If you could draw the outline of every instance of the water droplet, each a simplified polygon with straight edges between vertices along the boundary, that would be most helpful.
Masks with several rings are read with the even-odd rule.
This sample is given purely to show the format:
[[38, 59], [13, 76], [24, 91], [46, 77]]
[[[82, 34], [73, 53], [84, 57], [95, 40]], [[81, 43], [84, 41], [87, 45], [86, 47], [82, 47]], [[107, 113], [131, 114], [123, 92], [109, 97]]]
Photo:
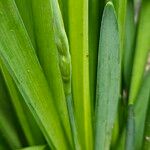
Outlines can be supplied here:
[[30, 71], [28, 68], [27, 72], [29, 73]]

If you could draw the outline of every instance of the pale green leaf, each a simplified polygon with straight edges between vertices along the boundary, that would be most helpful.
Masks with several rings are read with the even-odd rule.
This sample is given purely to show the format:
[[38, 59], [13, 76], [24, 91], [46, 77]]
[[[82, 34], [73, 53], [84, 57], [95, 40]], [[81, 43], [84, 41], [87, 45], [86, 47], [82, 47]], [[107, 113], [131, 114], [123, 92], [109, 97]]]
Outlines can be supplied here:
[[105, 150], [109, 150], [110, 146], [111, 139], [112, 133], [112, 128], [113, 128], [117, 112], [117, 108], [119, 99], [120, 79], [120, 56], [119, 37], [119, 33], [117, 19], [116, 17], [114, 8], [112, 3], [108, 2], [105, 7], [103, 14], [100, 33], [100, 38], [99, 49], [98, 58], [97, 79], [97, 83], [96, 104], [96, 130], [95, 149], [98, 150], [100, 149]]

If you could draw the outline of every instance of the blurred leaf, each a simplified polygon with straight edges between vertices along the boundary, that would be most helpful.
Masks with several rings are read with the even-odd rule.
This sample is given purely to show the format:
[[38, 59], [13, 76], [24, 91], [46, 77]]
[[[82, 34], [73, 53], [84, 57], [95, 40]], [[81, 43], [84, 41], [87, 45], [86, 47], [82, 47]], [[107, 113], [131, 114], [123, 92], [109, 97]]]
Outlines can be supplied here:
[[145, 150], [149, 150], [150, 146], [150, 96], [149, 98], [149, 103], [147, 107], [148, 107], [147, 116], [146, 114], [145, 128], [144, 132], [143, 141], [142, 149]]
[[145, 66], [147, 59], [148, 54], [150, 46], [150, 18], [149, 20], [150, 12], [150, 1], [144, 0], [143, 1], [142, 6], [139, 23], [137, 39], [136, 43], [136, 47], [134, 61], [132, 75], [131, 80], [131, 84], [129, 96], [129, 103], [131, 104], [135, 102], [137, 95], [139, 91], [140, 85], [141, 87], [141, 83], [143, 76], [143, 74], [145, 70]]
[[0, 131], [2, 136], [3, 134], [3, 136], [9, 145], [12, 149], [18, 148], [22, 147], [20, 146], [22, 145], [18, 135], [17, 128], [16, 130], [17, 124], [16, 119], [14, 115], [15, 115], [14, 110], [13, 112], [12, 106], [10, 102], [10, 98], [6, 88], [4, 80], [1, 73], [1, 69], [0, 72]]
[[45, 145], [42, 145], [38, 146], [33, 146], [20, 149], [17, 150], [48, 150], [47, 146]]
[[101, 27], [100, 34], [99, 52], [98, 57], [97, 88], [96, 101], [97, 99], [96, 108], [96, 130], [95, 135], [96, 133], [95, 149], [98, 150], [100, 149], [105, 150], [109, 150], [111, 141], [112, 131], [114, 124], [117, 112], [117, 108], [119, 99], [120, 79], [120, 58], [119, 35], [117, 19], [116, 17], [114, 8], [112, 3], [108, 2], [105, 7], [103, 14]]

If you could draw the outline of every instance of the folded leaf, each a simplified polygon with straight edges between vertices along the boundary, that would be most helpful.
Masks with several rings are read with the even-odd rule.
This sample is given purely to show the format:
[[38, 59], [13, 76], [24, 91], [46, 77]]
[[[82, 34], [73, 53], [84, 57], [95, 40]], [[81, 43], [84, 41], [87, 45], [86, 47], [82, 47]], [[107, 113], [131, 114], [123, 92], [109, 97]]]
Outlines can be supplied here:
[[95, 149], [98, 150], [100, 149], [104, 150], [108, 150], [110, 147], [111, 138], [112, 134], [112, 130], [117, 112], [117, 108], [119, 99], [120, 79], [120, 54], [119, 39], [119, 35], [117, 19], [116, 17], [114, 8], [112, 3], [108, 2], [105, 7], [103, 14], [100, 33], [100, 38], [99, 49], [98, 58], [97, 79], [97, 83], [96, 104], [96, 126]]

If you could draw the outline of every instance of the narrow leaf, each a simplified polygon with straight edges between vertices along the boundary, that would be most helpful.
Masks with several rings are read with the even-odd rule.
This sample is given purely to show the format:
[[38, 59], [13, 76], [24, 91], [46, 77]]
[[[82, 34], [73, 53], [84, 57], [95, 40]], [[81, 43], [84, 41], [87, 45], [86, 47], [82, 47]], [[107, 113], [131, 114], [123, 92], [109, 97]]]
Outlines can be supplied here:
[[142, 146], [144, 130], [146, 117], [147, 112], [148, 108], [150, 93], [150, 73], [148, 73], [144, 79], [144, 80], [140, 89], [140, 91], [138, 95], [137, 100], [135, 103], [135, 112], [134, 110], [135, 118], [135, 149], [137, 150], [141, 150]]
[[100, 0], [102, 1], [96, 0], [89, 0], [89, 67], [90, 79], [89, 77], [90, 83], [90, 90], [92, 105], [92, 109], [94, 109], [95, 102], [96, 88], [96, 80], [97, 64], [98, 56], [97, 58], [98, 50], [99, 40], [100, 26], [102, 14], [105, 3], [105, 0]]
[[149, 50], [150, 46], [150, 27], [150, 22], [149, 18], [150, 14], [150, 1], [144, 0], [143, 0], [142, 4], [142, 8], [140, 18], [138, 30], [137, 40], [136, 43], [136, 47], [134, 61], [132, 75], [131, 80], [131, 84], [129, 96], [129, 103], [131, 104], [135, 102], [137, 95], [139, 91], [140, 85], [141, 87], [141, 82], [143, 77], [144, 69], [145, 71], [145, 66]]
[[[70, 127], [67, 108], [65, 95], [64, 88], [63, 80], [66, 80], [68, 84], [68, 77], [70, 82], [70, 63], [69, 52], [68, 54], [69, 49], [66, 50], [66, 46], [69, 46], [64, 42], [68, 42], [66, 36], [64, 37], [65, 31], [61, 28], [63, 28], [62, 20], [61, 22], [59, 22], [61, 18], [59, 17], [60, 10], [58, 10], [58, 3], [57, 1], [49, 0], [44, 1], [42, 0], [32, 0], [32, 7], [34, 23], [36, 40], [37, 46], [37, 52], [39, 59], [41, 65], [43, 69], [51, 91], [53, 95], [53, 100], [55, 104], [55, 108], [57, 109], [62, 125], [65, 130], [65, 131], [70, 143], [72, 144], [71, 132]], [[57, 29], [61, 26], [60, 30]], [[57, 36], [54, 35], [57, 34]]]
[[93, 138], [91, 108], [90, 92], [89, 85], [89, 60], [88, 55], [89, 57], [88, 38], [88, 0], [79, 0], [73, 1], [75, 0], [69, 0], [68, 3], [68, 11], [69, 17], [68, 15], [69, 24], [68, 22], [69, 33], [69, 37], [70, 47], [72, 62], [72, 90], [74, 103], [75, 113], [76, 123], [77, 121], [78, 138], [80, 142], [81, 146], [81, 150], [82, 149], [90, 150], [93, 149]]
[[144, 150], [148, 150], [150, 147], [150, 99], [149, 97], [148, 111], [147, 112], [145, 124], [145, 127], [143, 139], [143, 144], [142, 149]]
[[55, 103], [54, 105], [52, 94], [50, 90], [46, 79], [44, 75], [40, 66], [34, 50], [28, 35], [23, 24], [15, 4], [13, 0], [0, 0], [0, 11], [1, 9], [0, 18], [1, 22], [0, 23], [0, 56], [3, 62], [6, 66], [9, 72], [13, 78], [23, 97], [35, 118], [47, 140], [48, 144], [53, 148], [60, 149], [63, 147], [63, 150], [68, 149], [69, 145], [68, 140], [65, 135], [64, 131], [61, 125], [59, 116], [55, 108]]
[[112, 3], [108, 2], [105, 7], [103, 14], [100, 33], [100, 38], [99, 49], [98, 58], [97, 79], [97, 88], [96, 101], [97, 99], [96, 108], [96, 130], [95, 149], [97, 150], [101, 149], [104, 150], [108, 150], [110, 147], [111, 138], [112, 134], [112, 129], [114, 124], [117, 111], [118, 102], [119, 98], [120, 80], [120, 59], [119, 54], [120, 56], [119, 39], [119, 34], [117, 20], [115, 13], [115, 11]]
[[2, 76], [1, 69], [0, 71], [0, 132], [2, 136], [3, 134], [3, 136], [9, 145], [12, 149], [19, 148], [22, 146], [21, 142], [19, 138], [18, 133], [16, 128], [17, 124], [15, 114], [12, 108], [11, 101], [10, 103], [10, 98], [7, 90], [6, 87], [4, 80]]
[[32, 9], [31, 0], [15, 0], [15, 2], [19, 11], [19, 12], [21, 16], [26, 29], [28, 33], [32, 43], [35, 49], [35, 47], [36, 47], [34, 34], [33, 23]]
[[123, 67], [123, 73], [124, 83], [127, 89], [129, 89], [131, 77], [133, 62], [133, 58], [135, 46], [134, 47], [135, 43], [135, 30], [136, 32], [135, 26], [136, 28], [134, 21], [134, 10], [133, 1], [129, 0], [127, 2], [126, 20], [125, 33], [125, 45], [124, 50]]
[[[5, 80], [8, 89], [11, 97], [11, 100], [15, 110], [17, 116], [22, 129], [24, 133], [29, 145], [41, 144], [43, 144], [39, 142], [43, 142], [42, 136], [40, 131], [38, 127], [37, 126], [34, 122], [35, 122], [31, 112], [29, 116], [28, 114], [29, 112], [28, 108], [25, 103], [14, 82], [9, 73], [3, 64], [2, 65], [2, 70]], [[31, 127], [29, 123], [29, 118], [32, 118], [32, 125], [35, 125], [33, 129], [31, 129]], [[35, 131], [36, 129], [36, 136], [33, 131]]]

